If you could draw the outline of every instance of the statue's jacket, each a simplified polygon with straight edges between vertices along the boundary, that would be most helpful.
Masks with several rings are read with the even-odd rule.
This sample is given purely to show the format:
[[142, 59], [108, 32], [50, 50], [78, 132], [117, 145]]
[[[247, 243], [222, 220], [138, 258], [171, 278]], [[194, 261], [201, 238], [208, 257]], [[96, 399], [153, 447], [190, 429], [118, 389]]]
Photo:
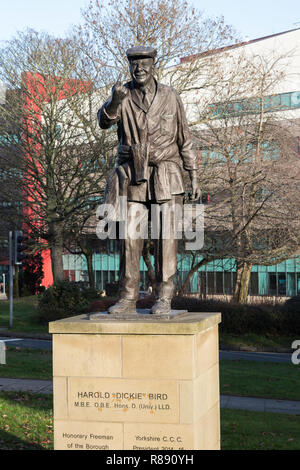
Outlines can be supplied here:
[[160, 203], [170, 200], [172, 196], [184, 193], [183, 170], [198, 170], [197, 156], [188, 126], [182, 102], [177, 92], [171, 87], [158, 83], [156, 85], [156, 92], [150, 107], [144, 107], [140, 92], [134, 87], [133, 80], [125, 85], [130, 90], [119, 106], [116, 116], [109, 116], [106, 110], [109, 100], [105, 103], [98, 112], [98, 120], [101, 128], [106, 129], [117, 123], [119, 144], [118, 149], [118, 164], [109, 176], [105, 193], [105, 203], [110, 203], [116, 206], [119, 196], [127, 196], [129, 201], [154, 201]]

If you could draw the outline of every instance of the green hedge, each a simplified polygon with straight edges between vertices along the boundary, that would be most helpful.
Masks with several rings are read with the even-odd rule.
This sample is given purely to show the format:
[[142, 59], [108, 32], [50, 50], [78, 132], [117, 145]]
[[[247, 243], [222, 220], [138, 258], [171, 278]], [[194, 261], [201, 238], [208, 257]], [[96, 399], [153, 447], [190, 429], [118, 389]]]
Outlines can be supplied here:
[[[172, 301], [172, 309], [185, 309], [191, 312], [221, 312], [222, 320], [219, 331], [230, 334], [269, 334], [300, 337], [300, 296], [289, 299], [284, 305], [259, 304], [241, 305], [236, 303], [213, 300], [209, 300], [186, 297], [175, 297]], [[105, 310], [117, 300], [111, 299], [101, 299], [99, 292], [94, 289], [84, 288], [77, 283], [66, 281], [61, 281], [48, 288], [39, 298], [38, 309], [38, 320], [44, 323], [87, 312]], [[136, 305], [140, 308], [151, 308], [155, 300], [151, 295], [144, 299], [140, 299]]]
[[300, 302], [290, 300], [282, 305], [259, 304], [243, 305], [231, 302], [224, 302], [213, 300], [203, 300], [194, 298], [182, 297], [175, 297], [172, 302], [172, 308], [177, 309], [186, 309], [192, 312], [220, 312], [222, 315], [222, 321], [220, 325], [220, 331], [225, 333], [234, 334], [245, 334], [249, 333], [262, 334], [267, 334], [294, 335], [295, 337], [300, 335]]
[[[225, 333], [238, 335], [251, 333], [260, 334], [269, 334], [300, 337], [300, 296], [288, 300], [284, 305], [274, 305], [263, 303], [259, 304], [243, 305], [237, 303], [193, 298], [189, 297], [174, 297], [172, 300], [172, 309], [185, 310], [192, 312], [220, 312], [222, 315], [222, 321], [220, 325], [220, 331]], [[137, 301], [137, 308], [151, 308], [155, 300], [153, 296], [148, 296]], [[92, 305], [94, 311], [101, 310], [101, 306], [98, 301]], [[113, 304], [114, 300], [109, 302]]]
[[99, 293], [95, 289], [83, 287], [77, 283], [65, 280], [57, 282], [47, 289], [45, 290], [43, 294], [39, 296], [38, 307], [38, 321], [41, 323], [45, 323], [87, 312], [92, 301], [99, 297]]

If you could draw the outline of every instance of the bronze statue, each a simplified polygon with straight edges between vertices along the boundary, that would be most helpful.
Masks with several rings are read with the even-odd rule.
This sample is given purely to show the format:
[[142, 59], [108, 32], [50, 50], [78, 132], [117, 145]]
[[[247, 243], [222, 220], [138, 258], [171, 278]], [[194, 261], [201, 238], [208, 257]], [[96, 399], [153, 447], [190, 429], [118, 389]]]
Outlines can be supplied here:
[[[114, 85], [111, 96], [98, 111], [99, 124], [102, 129], [106, 129], [117, 123], [119, 140], [118, 153], [118, 165], [107, 185], [106, 201], [117, 205], [117, 200], [120, 195], [127, 196], [128, 209], [137, 204], [149, 213], [153, 204], [166, 205], [174, 203], [183, 204], [184, 189], [182, 170], [189, 171], [192, 188], [192, 201], [199, 197], [197, 174], [198, 167], [197, 154], [193, 146], [182, 102], [176, 91], [171, 87], [158, 83], [154, 77], [156, 50], [151, 47], [138, 46], [128, 49], [126, 53], [129, 61], [129, 67], [132, 80], [124, 85], [119, 82]], [[140, 263], [144, 241], [140, 238], [130, 238], [130, 232], [128, 237], [122, 240], [120, 266], [120, 301], [109, 309], [109, 313], [121, 314], [136, 312], [136, 303], [139, 291]], [[174, 289], [174, 279], [177, 268], [177, 239], [171, 234], [170, 238], [155, 240], [156, 301], [150, 313], [155, 314], [168, 314], [171, 309], [171, 301]], [[132, 222], [129, 217], [128, 224]]]

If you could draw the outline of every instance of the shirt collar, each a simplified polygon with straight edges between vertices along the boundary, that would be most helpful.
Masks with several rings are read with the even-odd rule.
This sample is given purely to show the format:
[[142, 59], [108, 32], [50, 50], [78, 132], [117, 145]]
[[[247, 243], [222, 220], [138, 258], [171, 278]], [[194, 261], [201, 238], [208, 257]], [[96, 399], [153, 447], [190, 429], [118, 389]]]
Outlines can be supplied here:
[[135, 87], [134, 82], [133, 80], [132, 83], [133, 88], [137, 90], [137, 91], [143, 93], [141, 94], [148, 93], [153, 94], [156, 92], [157, 88], [157, 82], [155, 78], [153, 76], [153, 80], [151, 80], [149, 84], [144, 88], [142, 89], [138, 87]]

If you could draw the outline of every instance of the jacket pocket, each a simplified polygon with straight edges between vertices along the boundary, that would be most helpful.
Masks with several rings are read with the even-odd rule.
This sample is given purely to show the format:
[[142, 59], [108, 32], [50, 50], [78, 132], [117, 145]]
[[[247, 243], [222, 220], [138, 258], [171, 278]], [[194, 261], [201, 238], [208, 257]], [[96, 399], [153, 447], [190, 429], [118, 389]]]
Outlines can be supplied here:
[[161, 131], [162, 135], [173, 135], [175, 132], [176, 125], [175, 124], [175, 114], [162, 114], [160, 117], [160, 123]]

